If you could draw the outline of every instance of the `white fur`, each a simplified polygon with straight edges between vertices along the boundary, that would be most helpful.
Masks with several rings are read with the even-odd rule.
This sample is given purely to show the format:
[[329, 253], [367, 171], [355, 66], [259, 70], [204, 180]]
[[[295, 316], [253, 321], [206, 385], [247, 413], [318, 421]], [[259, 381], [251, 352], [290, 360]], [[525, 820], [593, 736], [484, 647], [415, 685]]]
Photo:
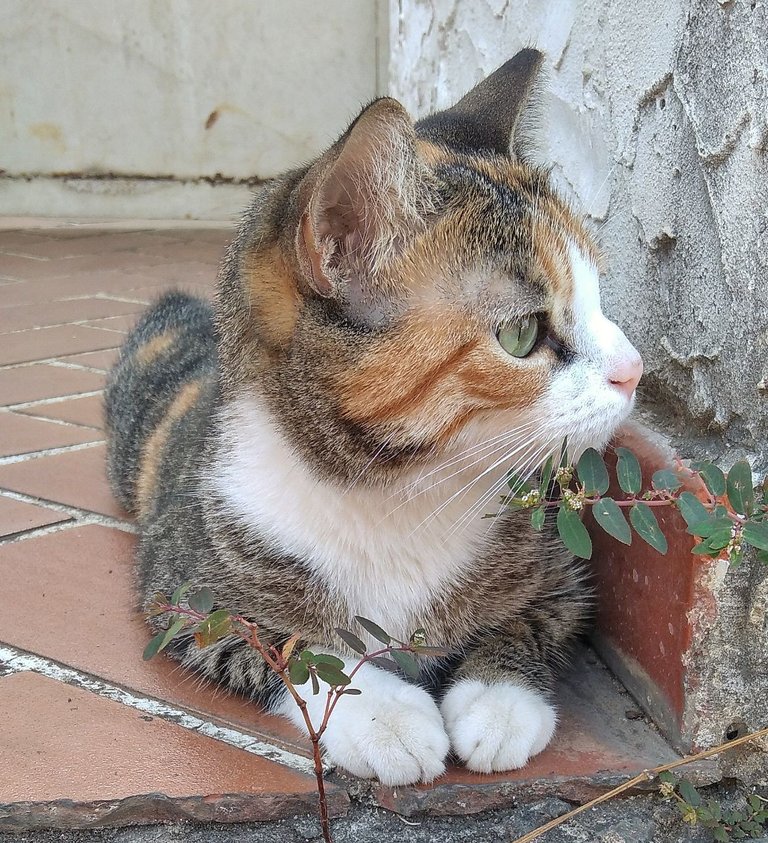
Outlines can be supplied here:
[[531, 757], [542, 751], [550, 741], [556, 727], [556, 712], [540, 693], [517, 684], [509, 682], [490, 684], [476, 680], [466, 679], [459, 682], [448, 691], [441, 705], [441, 709], [452, 747], [468, 768], [478, 772], [490, 773], [523, 767]]
[[[440, 712], [432, 698], [423, 690], [366, 663], [356, 674], [351, 687], [361, 689], [361, 695], [343, 695], [329, 720], [322, 741], [328, 760], [355, 775], [365, 778], [377, 778], [385, 785], [405, 785], [419, 781], [430, 782], [442, 773], [449, 744]], [[305, 695], [313, 727], [318, 728], [322, 721], [327, 695], [322, 689], [318, 695]], [[277, 710], [306, 733], [306, 727], [301, 713], [292, 698], [286, 698]], [[357, 660], [345, 660], [346, 672], [350, 672]]]
[[488, 511], [495, 511], [494, 501], [481, 508], [463, 529], [453, 529], [468, 509], [505, 471], [509, 463], [502, 464], [436, 514], [432, 515], [449, 497], [474, 480], [483, 469], [501, 456], [498, 452], [470, 467], [466, 461], [445, 470], [440, 479], [466, 466], [453, 477], [433, 487], [435, 477], [402, 492], [415, 477], [404, 478], [397, 488], [373, 488], [358, 484], [350, 488], [318, 480], [284, 438], [255, 397], [244, 397], [229, 405], [223, 417], [224, 440], [213, 473], [212, 485], [231, 510], [277, 549], [300, 558], [331, 591], [347, 603], [349, 614], [367, 616], [399, 638], [411, 633], [434, 598], [458, 582], [489, 533], [489, 521], [480, 517]]

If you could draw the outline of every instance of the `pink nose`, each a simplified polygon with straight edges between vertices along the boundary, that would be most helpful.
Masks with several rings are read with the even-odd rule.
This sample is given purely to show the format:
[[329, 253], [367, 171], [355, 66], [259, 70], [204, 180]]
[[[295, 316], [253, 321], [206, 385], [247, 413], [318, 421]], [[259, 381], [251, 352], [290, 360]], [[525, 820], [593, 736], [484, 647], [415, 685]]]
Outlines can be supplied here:
[[629, 357], [625, 358], [614, 366], [608, 375], [608, 382], [631, 400], [632, 396], [640, 380], [643, 372], [643, 365], [642, 358], [636, 353]]

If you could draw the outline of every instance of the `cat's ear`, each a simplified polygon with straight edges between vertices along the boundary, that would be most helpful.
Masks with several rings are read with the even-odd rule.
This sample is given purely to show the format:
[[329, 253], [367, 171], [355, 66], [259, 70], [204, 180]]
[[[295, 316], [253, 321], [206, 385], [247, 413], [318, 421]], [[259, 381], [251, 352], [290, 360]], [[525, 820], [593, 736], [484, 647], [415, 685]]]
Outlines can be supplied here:
[[470, 153], [488, 151], [498, 154], [512, 153], [525, 158], [526, 149], [537, 133], [542, 94], [542, 70], [544, 55], [536, 49], [525, 48], [477, 85], [452, 107], [424, 118], [415, 125], [421, 137]]
[[400, 103], [390, 98], [382, 98], [373, 102], [361, 113], [344, 135], [310, 171], [300, 189], [299, 200], [302, 211], [296, 238], [297, 254], [302, 272], [310, 286], [322, 296], [331, 296], [341, 291], [347, 281], [374, 279], [382, 265], [400, 248], [408, 231], [416, 229], [423, 214], [423, 186], [420, 182], [421, 167], [416, 154], [416, 136], [411, 118]]

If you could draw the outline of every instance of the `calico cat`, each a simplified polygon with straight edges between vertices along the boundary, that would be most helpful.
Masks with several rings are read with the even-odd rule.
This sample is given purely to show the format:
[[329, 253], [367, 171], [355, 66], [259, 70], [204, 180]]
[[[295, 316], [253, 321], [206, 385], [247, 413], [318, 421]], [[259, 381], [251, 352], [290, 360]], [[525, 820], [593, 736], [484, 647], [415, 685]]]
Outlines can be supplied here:
[[[508, 510], [492, 520], [482, 518], [496, 504], [508, 469], [530, 474], [567, 436], [572, 450], [603, 446], [631, 408], [642, 367], [638, 352], [600, 310], [597, 248], [581, 221], [553, 190], [547, 172], [525, 163], [526, 127], [535, 111], [542, 55], [530, 48], [519, 53], [449, 109], [414, 124], [398, 101], [382, 97], [365, 108], [338, 141], [317, 160], [273, 180], [258, 192], [223, 260], [215, 306], [180, 293], [169, 293], [149, 310], [131, 334], [111, 375], [106, 396], [110, 476], [115, 495], [140, 521], [139, 584], [143, 601], [188, 581], [212, 588], [218, 605], [257, 621], [264, 639], [279, 647], [296, 631], [306, 645], [357, 663], [333, 628], [359, 629], [353, 616], [365, 615], [399, 638], [422, 626], [451, 656], [425, 660], [420, 685], [368, 664], [355, 676], [360, 696], [343, 696], [324, 737], [328, 759], [353, 773], [392, 785], [431, 780], [442, 772], [449, 748], [472, 770], [488, 772], [520, 767], [548, 744], [556, 725], [552, 681], [588, 618], [590, 595], [585, 573], [556, 540], [551, 523], [537, 533], [526, 514]], [[302, 725], [298, 711], [259, 656], [234, 636], [199, 650], [188, 634], [173, 641], [172, 657]], [[309, 696], [310, 713], [316, 718], [325, 696]]]

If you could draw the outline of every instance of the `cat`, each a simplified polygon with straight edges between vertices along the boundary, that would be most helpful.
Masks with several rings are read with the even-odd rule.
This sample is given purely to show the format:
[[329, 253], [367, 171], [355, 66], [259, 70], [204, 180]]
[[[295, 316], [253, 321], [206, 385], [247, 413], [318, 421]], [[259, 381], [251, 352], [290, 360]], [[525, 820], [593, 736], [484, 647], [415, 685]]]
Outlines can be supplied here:
[[[369, 617], [399, 639], [421, 626], [449, 655], [422, 660], [421, 683], [366, 664], [354, 678], [361, 695], [342, 697], [323, 739], [328, 760], [356, 775], [395, 785], [432, 780], [443, 772], [449, 750], [473, 771], [518, 769], [548, 744], [556, 727], [553, 680], [589, 619], [590, 589], [586, 572], [559, 543], [549, 517], [541, 533], [531, 527], [529, 514], [510, 510], [483, 519], [497, 503], [509, 468], [528, 475], [568, 437], [572, 452], [604, 445], [631, 409], [643, 365], [636, 350], [600, 309], [597, 248], [585, 225], [553, 189], [548, 172], [526, 162], [526, 139], [535, 128], [543, 55], [526, 48], [450, 108], [414, 123], [400, 103], [384, 97], [366, 106], [337, 142], [314, 162], [273, 179], [259, 190], [223, 260], [214, 306], [179, 292], [167, 294], [146, 313], [127, 339], [107, 386], [108, 472], [117, 499], [139, 522], [138, 579], [143, 603], [188, 581], [211, 588], [217, 604], [254, 620], [268, 642], [279, 647], [298, 632], [303, 645], [340, 656], [348, 669], [358, 660], [333, 631], [337, 626], [353, 630], [372, 644], [353, 617]], [[234, 635], [200, 650], [185, 633], [168, 650], [185, 665], [303, 726], [300, 713], [258, 655]], [[315, 723], [325, 700], [322, 694], [307, 699]]]

